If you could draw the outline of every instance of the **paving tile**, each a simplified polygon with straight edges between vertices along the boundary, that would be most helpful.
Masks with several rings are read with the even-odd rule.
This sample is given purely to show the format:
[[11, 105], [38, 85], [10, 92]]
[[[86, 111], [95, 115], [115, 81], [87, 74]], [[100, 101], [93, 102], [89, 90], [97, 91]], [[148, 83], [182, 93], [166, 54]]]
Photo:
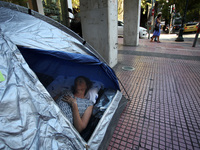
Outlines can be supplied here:
[[[107, 149], [135, 149], [139, 150], [154, 149], [175, 149], [179, 150], [186, 149], [200, 149], [200, 85], [200, 43], [195, 49], [188, 45], [192, 42], [187, 40], [187, 43], [180, 44], [170, 40], [163, 40], [163, 42], [158, 45], [157, 43], [150, 43], [148, 39], [141, 39], [138, 47], [124, 46], [119, 44], [118, 64], [113, 68], [126, 90], [126, 91], [121, 86], [122, 92], [126, 97], [126, 93], [127, 92], [131, 98], [129, 102], [121, 115], [116, 127], [110, 143]], [[122, 70], [122, 66], [132, 66], [136, 69], [133, 71], [126, 71]]]

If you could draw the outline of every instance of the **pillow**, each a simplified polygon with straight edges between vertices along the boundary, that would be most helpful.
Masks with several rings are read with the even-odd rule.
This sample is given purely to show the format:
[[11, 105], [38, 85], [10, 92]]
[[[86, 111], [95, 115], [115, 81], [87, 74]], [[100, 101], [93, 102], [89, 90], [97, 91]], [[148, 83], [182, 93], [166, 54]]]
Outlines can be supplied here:
[[103, 87], [104, 87], [102, 83], [97, 81], [92, 81], [93, 83], [92, 87], [90, 88], [85, 96], [85, 98], [86, 98], [93, 102], [93, 104], [95, 104], [98, 97], [98, 93], [101, 88], [103, 89]]
[[74, 79], [76, 78], [69, 77], [59, 76], [52, 82], [51, 82], [47, 88], [47, 90], [50, 94], [52, 97], [53, 97], [62, 92], [66, 90], [70, 90], [72, 85], [74, 84]]
[[[63, 76], [59, 76], [47, 87], [47, 91], [51, 94], [50, 95], [53, 97], [60, 93], [65, 91], [66, 90], [71, 90], [71, 88], [74, 84], [75, 77], [67, 77]], [[95, 104], [98, 97], [98, 93], [101, 88], [104, 88], [103, 84], [101, 82], [93, 80], [91, 80], [93, 83], [92, 87], [90, 88], [86, 94], [85, 98], [89, 99], [91, 101]]]

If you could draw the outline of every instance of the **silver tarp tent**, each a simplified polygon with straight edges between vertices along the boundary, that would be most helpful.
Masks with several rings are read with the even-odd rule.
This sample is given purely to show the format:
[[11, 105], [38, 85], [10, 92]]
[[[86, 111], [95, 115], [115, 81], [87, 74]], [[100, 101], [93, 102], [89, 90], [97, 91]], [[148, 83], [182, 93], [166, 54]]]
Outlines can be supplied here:
[[[106, 68], [106, 63], [100, 55], [88, 44], [84, 40], [67, 28], [51, 19], [26, 8], [9, 3], [0, 1], [0, 85], [0, 149], [57, 149], [92, 149], [104, 149], [108, 143], [113, 131], [113, 128], [126, 103], [126, 100], [121, 93], [112, 77], [109, 72], [106, 72], [107, 75], [98, 77], [110, 84], [106, 85], [109, 88], [114, 86], [115, 92], [109, 105], [99, 120], [87, 141], [78, 133], [74, 127], [68, 120], [54, 101], [44, 85], [38, 76], [37, 71], [41, 73], [44, 69], [47, 74], [52, 71], [50, 66], [48, 71], [45, 67], [45, 64], [49, 64], [49, 62], [45, 63], [42, 58], [43, 54], [46, 56], [46, 54], [59, 56], [59, 58], [66, 53], [78, 54], [94, 58], [95, 62], [91, 65], [92, 67], [100, 65]], [[26, 59], [19, 47], [31, 49], [34, 55], [34, 50], [40, 49], [41, 50], [39, 54], [33, 56], [30, 50], [31, 57], [30, 56]], [[82, 59], [77, 63], [77, 58], [72, 60], [76, 62], [77, 66], [82, 67], [81, 63], [89, 64], [88, 59]], [[30, 67], [36, 62], [29, 62], [30, 58], [38, 62], [41, 59], [41, 63], [34, 67]], [[41, 52], [42, 54], [41, 58], [34, 58], [40, 55]], [[59, 74], [53, 73], [55, 78]], [[56, 52], [65, 52], [60, 54]], [[109, 70], [108, 66], [105, 70]], [[56, 71], [60, 73], [67, 73]]]

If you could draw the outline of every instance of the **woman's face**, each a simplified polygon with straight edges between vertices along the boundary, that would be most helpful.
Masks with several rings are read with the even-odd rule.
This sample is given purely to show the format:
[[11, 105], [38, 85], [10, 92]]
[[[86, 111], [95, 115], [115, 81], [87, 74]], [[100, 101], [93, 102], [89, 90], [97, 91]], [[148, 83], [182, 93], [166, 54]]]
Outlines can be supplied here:
[[86, 90], [87, 89], [87, 85], [85, 80], [83, 78], [79, 78], [77, 79], [75, 85], [76, 83], [76, 90]]

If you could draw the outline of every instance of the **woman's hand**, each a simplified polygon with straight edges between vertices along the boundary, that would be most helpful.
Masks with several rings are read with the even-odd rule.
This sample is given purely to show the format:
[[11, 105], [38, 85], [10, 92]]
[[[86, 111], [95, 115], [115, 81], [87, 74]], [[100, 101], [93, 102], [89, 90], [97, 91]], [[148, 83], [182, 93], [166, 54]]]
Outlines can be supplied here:
[[71, 105], [71, 106], [76, 103], [76, 99], [68, 95], [64, 95], [62, 98], [62, 101], [64, 101]]

